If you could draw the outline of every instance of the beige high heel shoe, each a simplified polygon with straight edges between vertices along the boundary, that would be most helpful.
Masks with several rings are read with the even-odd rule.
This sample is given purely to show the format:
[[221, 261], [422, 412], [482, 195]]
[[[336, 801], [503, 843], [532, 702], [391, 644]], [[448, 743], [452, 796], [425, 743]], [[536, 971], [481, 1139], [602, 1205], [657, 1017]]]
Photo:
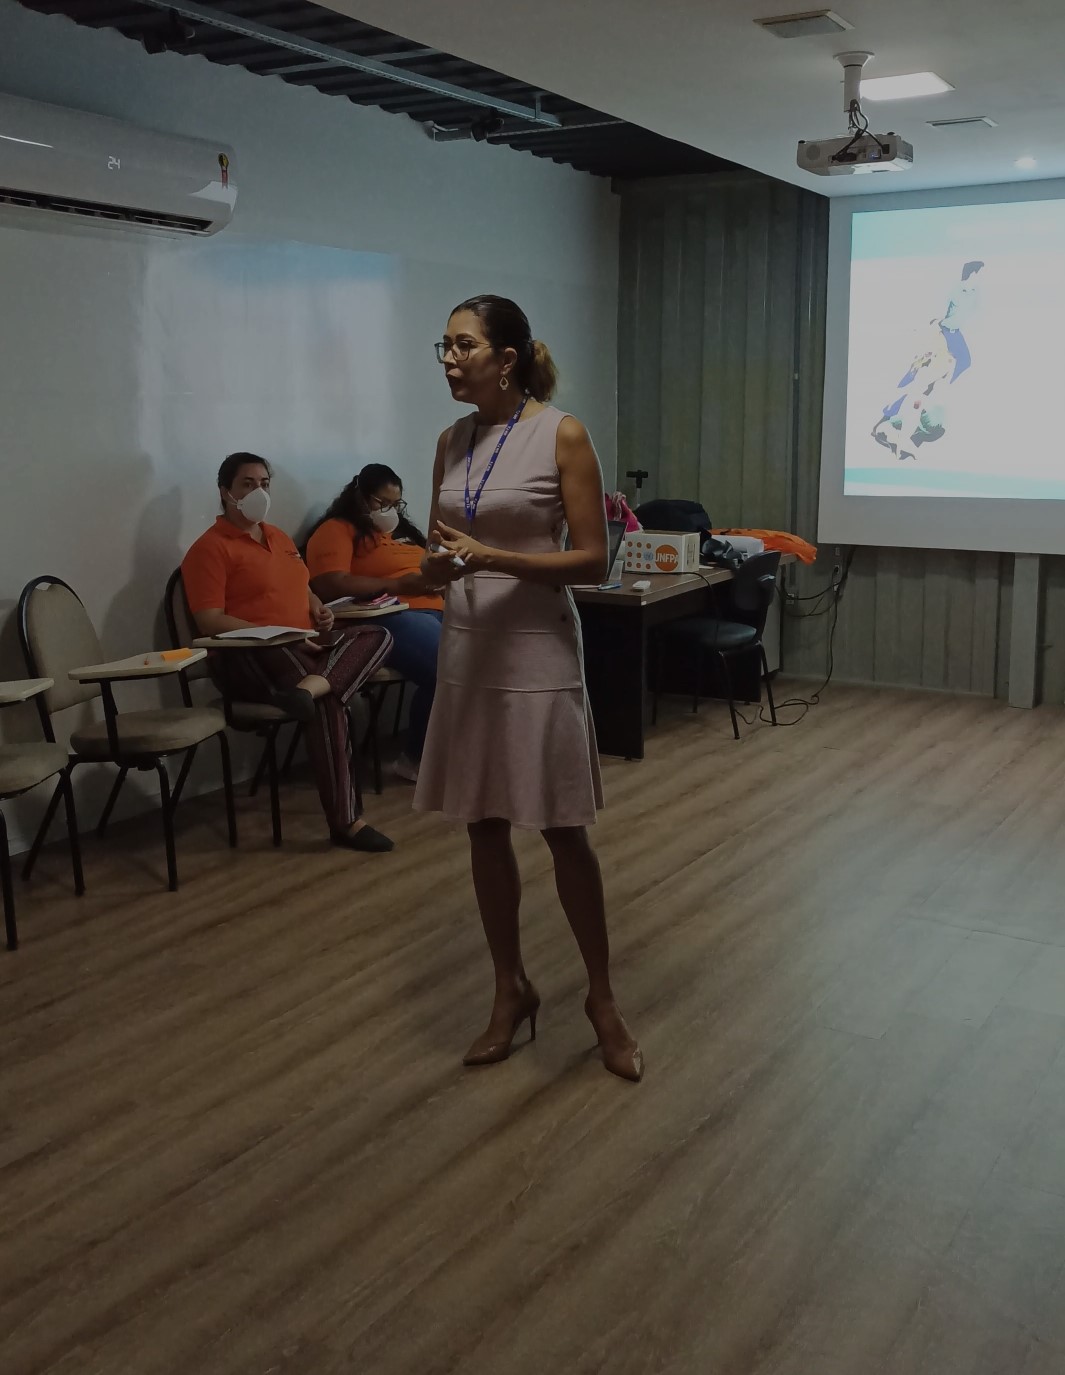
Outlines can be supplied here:
[[596, 1033], [604, 1066], [611, 1073], [631, 1082], [640, 1082], [644, 1072], [644, 1061], [642, 1051], [629, 1031], [615, 1003], [605, 1004], [597, 1010], [589, 997], [585, 1003], [585, 1011]]
[[534, 986], [528, 982], [520, 1003], [515, 1011], [509, 1035], [504, 1040], [486, 1041], [487, 1031], [473, 1043], [463, 1058], [463, 1064], [470, 1067], [494, 1064], [506, 1060], [510, 1055], [514, 1038], [524, 1021], [528, 1019], [530, 1027], [530, 1042], [536, 1041], [536, 1024], [541, 1001]]

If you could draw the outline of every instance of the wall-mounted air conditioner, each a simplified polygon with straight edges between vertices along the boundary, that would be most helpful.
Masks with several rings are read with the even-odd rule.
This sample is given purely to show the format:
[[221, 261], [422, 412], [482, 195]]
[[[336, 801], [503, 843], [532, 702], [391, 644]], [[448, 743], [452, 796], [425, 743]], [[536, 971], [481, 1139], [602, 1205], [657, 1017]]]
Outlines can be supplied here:
[[0, 212], [6, 220], [13, 216], [65, 216], [76, 222], [206, 236], [226, 226], [232, 215], [236, 197], [232, 150], [221, 144], [145, 130], [117, 120], [0, 94]]

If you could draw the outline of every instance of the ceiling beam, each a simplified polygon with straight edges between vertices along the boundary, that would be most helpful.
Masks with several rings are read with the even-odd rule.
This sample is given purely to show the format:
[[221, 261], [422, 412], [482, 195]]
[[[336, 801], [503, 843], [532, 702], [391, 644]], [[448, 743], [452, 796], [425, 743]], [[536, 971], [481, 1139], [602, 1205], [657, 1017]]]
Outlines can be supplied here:
[[[487, 134], [486, 141], [511, 144], [512, 140], [550, 136], [552, 140], [560, 138], [572, 132], [611, 127], [620, 127], [626, 124], [623, 120], [605, 117], [592, 120], [563, 123], [555, 130], [505, 127]], [[450, 128], [430, 127], [427, 131], [435, 142], [460, 141], [472, 137], [470, 128]], [[548, 145], [544, 145], [543, 151], [548, 151]]]
[[415, 73], [381, 61], [325, 45], [187, 0], [139, 0], [140, 4], [156, 10], [172, 12], [192, 22], [200, 23], [328, 63], [333, 67], [344, 67], [452, 100], [488, 109], [527, 123], [553, 128], [561, 126], [559, 118], [543, 111]]

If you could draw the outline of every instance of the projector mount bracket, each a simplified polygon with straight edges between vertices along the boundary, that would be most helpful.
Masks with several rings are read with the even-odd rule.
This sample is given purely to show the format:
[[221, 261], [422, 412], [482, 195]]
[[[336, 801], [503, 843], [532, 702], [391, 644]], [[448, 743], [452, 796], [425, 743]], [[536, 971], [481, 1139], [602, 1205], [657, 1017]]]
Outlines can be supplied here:
[[836, 54], [836, 59], [843, 68], [844, 80], [844, 111], [847, 117], [849, 130], [856, 131], [867, 125], [860, 103], [860, 88], [862, 73], [866, 65], [873, 57], [873, 53], [862, 51], [851, 51]]
[[852, 136], [851, 141], [832, 159], [842, 161], [845, 154], [863, 138], [867, 137], [879, 143], [882, 152], [886, 154], [889, 149], [870, 131], [869, 122], [862, 109], [860, 95], [862, 71], [875, 54], [865, 51], [849, 51], [834, 55], [844, 70], [844, 109], [848, 123], [848, 129]]

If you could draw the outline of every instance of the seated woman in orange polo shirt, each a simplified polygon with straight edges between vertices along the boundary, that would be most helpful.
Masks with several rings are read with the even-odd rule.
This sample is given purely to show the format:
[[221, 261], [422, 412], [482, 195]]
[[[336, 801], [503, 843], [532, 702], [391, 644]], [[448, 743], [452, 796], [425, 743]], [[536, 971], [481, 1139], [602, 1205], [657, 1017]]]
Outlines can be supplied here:
[[428, 583], [420, 569], [426, 538], [408, 518], [399, 476], [384, 464], [366, 466], [335, 499], [307, 542], [307, 560], [313, 590], [326, 602], [345, 596], [369, 600], [383, 594], [396, 595], [411, 608], [387, 617], [385, 622], [394, 640], [388, 664], [415, 685], [407, 749], [395, 766], [398, 776], [415, 782], [436, 687], [436, 672], [444, 602], [438, 590]]
[[273, 625], [317, 630], [321, 639], [280, 646], [219, 650], [211, 654], [211, 668], [224, 692], [236, 698], [275, 703], [306, 724], [306, 738], [321, 800], [333, 843], [364, 852], [391, 851], [392, 842], [360, 819], [350, 763], [351, 743], [346, 703], [373, 672], [383, 664], [391, 648], [391, 635], [378, 624], [336, 631], [332, 613], [310, 589], [308, 570], [288, 534], [264, 521], [269, 510], [271, 470], [266, 460], [250, 453], [235, 453], [223, 460], [217, 480], [223, 510], [212, 527], [191, 546], [181, 566], [185, 595], [198, 629], [203, 636], [254, 626]]

